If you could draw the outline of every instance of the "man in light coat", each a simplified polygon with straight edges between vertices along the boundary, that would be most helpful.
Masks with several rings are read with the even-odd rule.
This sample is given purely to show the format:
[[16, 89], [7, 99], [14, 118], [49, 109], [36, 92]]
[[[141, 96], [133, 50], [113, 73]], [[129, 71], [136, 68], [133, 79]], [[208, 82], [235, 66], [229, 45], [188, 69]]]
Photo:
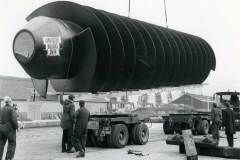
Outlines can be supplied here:
[[220, 137], [219, 136], [219, 130], [221, 122], [221, 118], [222, 114], [221, 115], [221, 110], [217, 105], [216, 103], [213, 103], [213, 106], [211, 112], [212, 128], [212, 133], [213, 139], [217, 140], [218, 143]]

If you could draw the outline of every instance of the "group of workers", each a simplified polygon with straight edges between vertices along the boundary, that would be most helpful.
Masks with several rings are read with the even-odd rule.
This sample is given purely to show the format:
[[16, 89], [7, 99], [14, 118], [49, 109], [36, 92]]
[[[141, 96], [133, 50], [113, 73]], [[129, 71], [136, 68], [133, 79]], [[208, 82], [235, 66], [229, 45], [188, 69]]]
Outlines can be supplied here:
[[234, 116], [233, 111], [229, 103], [224, 103], [224, 104], [226, 107], [226, 109], [222, 110], [221, 109], [219, 105], [218, 107], [216, 103], [214, 103], [211, 112], [212, 130], [212, 133], [213, 139], [217, 141], [218, 144], [220, 137], [219, 133], [220, 125], [224, 127], [225, 127], [225, 133], [227, 137], [228, 145], [228, 146], [233, 147], [234, 145], [234, 139], [233, 135], [235, 134], [234, 120]]
[[78, 153], [76, 157], [84, 157], [85, 155], [85, 149], [87, 138], [87, 127], [90, 114], [90, 113], [85, 107], [85, 102], [83, 101], [79, 101], [79, 104], [80, 108], [75, 112], [74, 98], [76, 98], [72, 95], [69, 95], [67, 100], [63, 100], [63, 95], [61, 95], [60, 98], [60, 103], [62, 104], [63, 108], [63, 114], [61, 118], [61, 126], [63, 130], [62, 139], [62, 152], [71, 153], [77, 151]]
[[[79, 101], [79, 108], [75, 113], [74, 96], [69, 94], [68, 99], [64, 100], [62, 94], [60, 97], [60, 102], [63, 107], [63, 114], [61, 118], [61, 126], [63, 130], [62, 139], [62, 152], [71, 153], [77, 151], [78, 153], [76, 157], [85, 157], [85, 149], [87, 137], [87, 126], [90, 114], [90, 113], [85, 107], [85, 101]], [[16, 104], [12, 104], [12, 99], [7, 95], [4, 99], [4, 105], [1, 109], [0, 116], [0, 160], [2, 160], [3, 153], [6, 142], [8, 142], [7, 152], [6, 153], [5, 160], [11, 160], [14, 158], [16, 147], [16, 132], [18, 128], [18, 121], [17, 117], [18, 117], [16, 106]]]

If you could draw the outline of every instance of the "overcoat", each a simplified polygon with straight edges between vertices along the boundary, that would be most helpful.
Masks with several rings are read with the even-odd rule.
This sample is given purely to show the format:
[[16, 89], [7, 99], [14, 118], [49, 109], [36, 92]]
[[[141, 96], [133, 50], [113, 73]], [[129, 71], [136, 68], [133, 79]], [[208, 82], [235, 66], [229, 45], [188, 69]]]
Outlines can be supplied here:
[[65, 101], [60, 101], [61, 105], [62, 103], [63, 109], [63, 114], [61, 118], [61, 126], [63, 130], [65, 129], [69, 129], [73, 128], [74, 120], [75, 107], [74, 103], [70, 100], [66, 99]]
[[224, 109], [222, 113], [223, 119], [223, 124], [225, 127], [225, 133], [228, 134], [235, 134], [234, 119], [234, 115], [232, 109], [228, 108], [226, 109]]
[[75, 128], [75, 136], [80, 136], [87, 133], [87, 127], [90, 114], [90, 113], [85, 107], [81, 107], [76, 111], [75, 115], [76, 119]]

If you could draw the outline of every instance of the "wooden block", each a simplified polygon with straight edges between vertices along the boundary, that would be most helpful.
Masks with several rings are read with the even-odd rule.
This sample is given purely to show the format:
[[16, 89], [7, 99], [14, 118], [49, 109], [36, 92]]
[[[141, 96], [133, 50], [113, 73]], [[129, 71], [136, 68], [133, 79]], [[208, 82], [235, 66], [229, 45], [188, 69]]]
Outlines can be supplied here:
[[192, 132], [189, 128], [188, 130], [184, 130], [182, 131], [184, 142], [185, 149], [187, 157], [192, 157], [197, 156], [197, 152], [193, 137]]

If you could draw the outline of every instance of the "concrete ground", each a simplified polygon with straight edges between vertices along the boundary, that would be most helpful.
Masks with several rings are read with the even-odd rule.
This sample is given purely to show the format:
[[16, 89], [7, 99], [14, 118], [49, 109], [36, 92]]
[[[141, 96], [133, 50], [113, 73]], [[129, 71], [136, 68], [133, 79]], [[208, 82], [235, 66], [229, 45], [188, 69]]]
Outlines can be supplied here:
[[[183, 154], [179, 154], [178, 150], [178, 146], [166, 145], [165, 141], [167, 137], [163, 132], [162, 128], [162, 124], [154, 123], [150, 129], [150, 137], [149, 142], [145, 145], [129, 145], [124, 148], [120, 149], [111, 149], [91, 147], [87, 147], [85, 160], [141, 160], [186, 160], [186, 156]], [[51, 128], [42, 128], [24, 129], [17, 133], [17, 145], [15, 157], [15, 160], [74, 160], [77, 153], [73, 153], [69, 154], [65, 153], [61, 153], [61, 128], [57, 127], [53, 127]], [[147, 156], [141, 156], [131, 155], [127, 154], [128, 149], [138, 150], [143, 152]], [[199, 160], [224, 160], [224, 158], [219, 158], [204, 156], [198, 156]], [[240, 133], [234, 136], [238, 138], [235, 141], [235, 146], [240, 148]], [[226, 146], [227, 143], [225, 138], [221, 138], [220, 145]], [[224, 132], [221, 132], [221, 135], [224, 136]]]

